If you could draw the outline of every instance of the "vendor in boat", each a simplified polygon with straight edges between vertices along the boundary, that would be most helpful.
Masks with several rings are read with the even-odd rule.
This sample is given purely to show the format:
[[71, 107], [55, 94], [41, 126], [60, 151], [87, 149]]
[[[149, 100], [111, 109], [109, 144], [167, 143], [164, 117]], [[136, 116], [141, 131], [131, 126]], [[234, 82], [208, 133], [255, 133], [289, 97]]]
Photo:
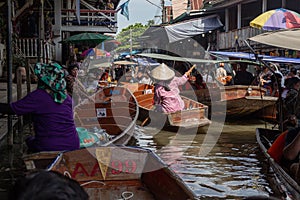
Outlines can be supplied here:
[[154, 80], [155, 84], [154, 95], [154, 101], [155, 109], [162, 112], [169, 113], [179, 111], [184, 109], [184, 103], [179, 94], [180, 92], [178, 86], [185, 84], [188, 80], [188, 77], [195, 66], [194, 66], [188, 70], [185, 74], [180, 77], [175, 76], [175, 72], [166, 65], [163, 62], [162, 64], [155, 68], [150, 72], [151, 76]]
[[15, 114], [20, 115], [31, 114], [34, 128], [34, 136], [30, 136], [25, 139], [29, 152], [50, 151], [59, 151], [79, 149], [79, 138], [76, 129], [73, 117], [72, 102], [72, 98], [67, 94], [66, 89], [65, 73], [62, 67], [58, 63], [45, 64], [37, 63], [34, 67], [34, 71], [38, 78], [38, 84], [37, 89], [33, 91], [21, 99], [10, 104], [0, 103], [0, 113], [9, 114]]
[[73, 101], [73, 104], [76, 105], [81, 102], [81, 101], [83, 97], [87, 97], [87, 92], [85, 87], [80, 81], [78, 78], [79, 68], [80, 68], [78, 63], [76, 62], [74, 62], [70, 64], [67, 69], [68, 74], [65, 76], [66, 84], [66, 89], [69, 96], [72, 97]]

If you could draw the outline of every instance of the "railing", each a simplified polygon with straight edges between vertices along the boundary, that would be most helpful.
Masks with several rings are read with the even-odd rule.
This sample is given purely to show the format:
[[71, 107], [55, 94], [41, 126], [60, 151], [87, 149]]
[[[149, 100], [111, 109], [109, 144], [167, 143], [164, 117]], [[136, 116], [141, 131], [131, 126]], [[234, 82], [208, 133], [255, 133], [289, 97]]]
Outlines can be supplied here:
[[237, 30], [232, 30], [228, 32], [219, 32], [217, 35], [217, 49], [220, 50], [230, 50], [238, 48], [242, 48], [248, 46], [243, 41], [249, 38], [262, 33], [266, 31], [264, 31], [256, 28], [249, 27], [245, 27]]
[[[42, 40], [39, 43], [37, 38], [22, 38], [20, 39], [16, 39], [15, 44], [14, 50], [14, 54], [20, 54], [21, 51], [22, 53], [22, 55], [29, 59], [34, 59], [39, 57], [45, 60], [43, 61], [46, 62], [47, 62], [54, 59], [55, 57], [55, 49], [54, 45]], [[39, 46], [40, 44], [40, 48], [38, 48]]]
[[76, 25], [81, 26], [100, 26], [117, 27], [116, 12], [115, 10], [93, 10], [81, 9], [80, 12], [80, 25], [79, 23], [75, 13], [76, 13], [76, 10], [72, 9], [63, 9], [62, 11], [61, 22], [63, 26], [72, 26]]

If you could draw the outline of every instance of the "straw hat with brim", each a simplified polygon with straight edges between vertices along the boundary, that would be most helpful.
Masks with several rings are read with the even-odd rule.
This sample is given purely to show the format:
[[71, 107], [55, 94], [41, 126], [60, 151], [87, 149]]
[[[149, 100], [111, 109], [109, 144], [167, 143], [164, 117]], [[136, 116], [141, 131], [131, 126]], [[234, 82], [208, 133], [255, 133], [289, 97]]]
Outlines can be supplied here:
[[165, 81], [168, 80], [172, 79], [175, 75], [175, 72], [168, 67], [168, 66], [163, 63], [161, 64], [157, 67], [155, 68], [151, 71], [151, 75], [154, 79], [159, 80]]

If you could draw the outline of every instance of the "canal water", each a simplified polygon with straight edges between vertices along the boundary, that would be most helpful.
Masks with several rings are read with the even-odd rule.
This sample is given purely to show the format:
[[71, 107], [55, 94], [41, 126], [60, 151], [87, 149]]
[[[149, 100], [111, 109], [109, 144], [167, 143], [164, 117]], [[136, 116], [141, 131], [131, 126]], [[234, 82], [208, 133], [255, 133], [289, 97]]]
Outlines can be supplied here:
[[264, 123], [263, 121], [250, 119], [228, 121], [222, 124], [214, 123], [215, 129], [201, 130], [196, 134], [186, 131], [181, 133], [156, 130], [155, 128], [145, 127], [138, 127], [135, 137], [137, 146], [144, 147], [152, 150], [170, 167], [174, 170], [201, 199], [242, 199], [246, 197], [260, 196], [273, 197], [279, 198], [280, 197], [278, 192], [272, 183], [272, 175], [256, 141], [255, 133], [255, 129], [259, 127], [264, 128], [271, 128], [272, 125]]

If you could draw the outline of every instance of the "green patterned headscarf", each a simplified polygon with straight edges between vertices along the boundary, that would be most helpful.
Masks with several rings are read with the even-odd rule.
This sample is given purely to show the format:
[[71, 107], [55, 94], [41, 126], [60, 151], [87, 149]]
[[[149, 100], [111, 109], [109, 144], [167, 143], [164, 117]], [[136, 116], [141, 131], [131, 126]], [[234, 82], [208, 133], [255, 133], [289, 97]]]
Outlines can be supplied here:
[[50, 90], [50, 94], [56, 103], [63, 103], [64, 101], [67, 97], [66, 88], [65, 73], [62, 67], [57, 63], [44, 64], [42, 63], [37, 63], [34, 68], [34, 72], [37, 76], [39, 80], [38, 87], [38, 88], [43, 89], [48, 89]]

